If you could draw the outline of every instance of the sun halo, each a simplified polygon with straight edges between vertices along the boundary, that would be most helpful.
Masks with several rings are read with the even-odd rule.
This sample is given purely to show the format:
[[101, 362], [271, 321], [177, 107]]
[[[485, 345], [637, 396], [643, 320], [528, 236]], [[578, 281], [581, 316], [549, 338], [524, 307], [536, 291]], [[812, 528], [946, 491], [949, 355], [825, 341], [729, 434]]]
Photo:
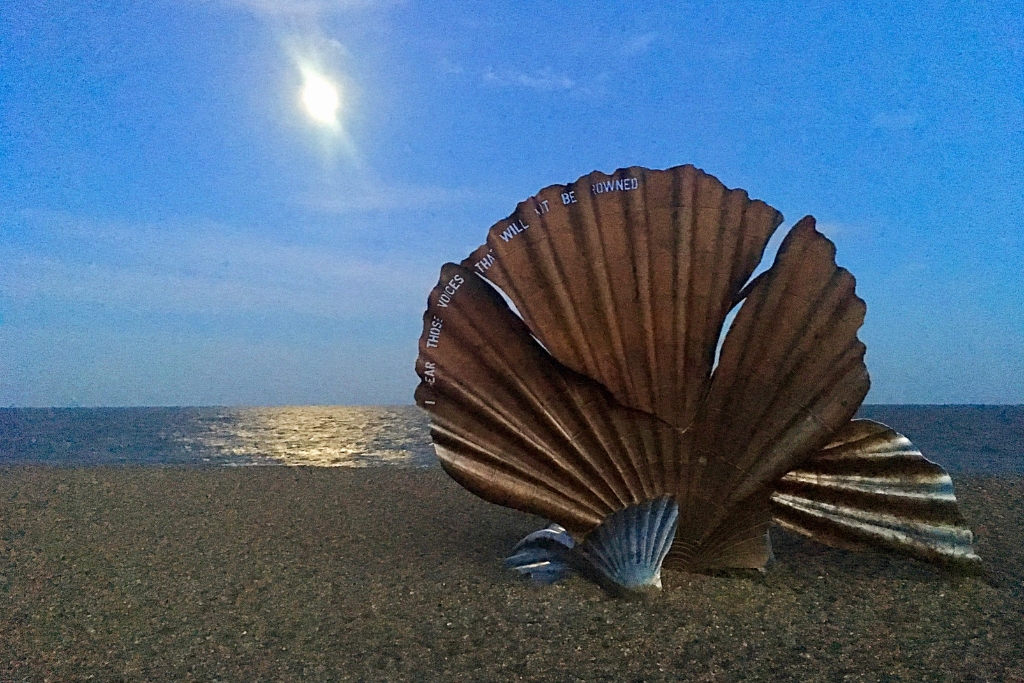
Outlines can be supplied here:
[[319, 74], [309, 71], [305, 71], [304, 76], [305, 81], [303, 86], [301, 98], [304, 106], [310, 117], [319, 123], [332, 126], [338, 126], [338, 113], [341, 103], [338, 87]]

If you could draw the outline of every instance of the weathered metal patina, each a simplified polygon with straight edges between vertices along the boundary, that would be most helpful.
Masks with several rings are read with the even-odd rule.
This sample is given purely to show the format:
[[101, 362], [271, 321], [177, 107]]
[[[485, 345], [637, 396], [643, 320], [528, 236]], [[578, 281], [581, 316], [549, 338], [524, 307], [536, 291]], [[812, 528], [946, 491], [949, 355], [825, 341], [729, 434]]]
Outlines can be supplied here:
[[[508, 563], [520, 571], [546, 581], [577, 571], [622, 594], [660, 586], [660, 566], [693, 571], [732, 567], [763, 568], [771, 556], [769, 524], [775, 522], [825, 543], [849, 548], [880, 547], [932, 561], [977, 567], [970, 531], [957, 507], [948, 475], [887, 426], [853, 417], [870, 387], [862, 342], [856, 337], [866, 312], [849, 272], [835, 264], [835, 247], [806, 216], [787, 233], [771, 267], [754, 277], [768, 242], [784, 218], [778, 211], [690, 165], [660, 171], [634, 167], [545, 188], [491, 228], [485, 243], [460, 264], [446, 264], [429, 299], [419, 346], [417, 403], [431, 415], [434, 444], [443, 468], [458, 482], [486, 500], [546, 517], [560, 526], [522, 543]], [[738, 305], [734, 320], [721, 340], [725, 319]]]

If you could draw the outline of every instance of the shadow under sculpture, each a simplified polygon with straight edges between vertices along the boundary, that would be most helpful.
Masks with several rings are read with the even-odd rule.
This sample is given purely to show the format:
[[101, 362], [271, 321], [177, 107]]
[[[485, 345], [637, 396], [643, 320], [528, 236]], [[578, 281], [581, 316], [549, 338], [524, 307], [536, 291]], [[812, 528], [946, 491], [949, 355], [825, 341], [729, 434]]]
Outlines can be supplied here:
[[[852, 419], [870, 387], [862, 343], [856, 336], [866, 314], [851, 274], [835, 264], [835, 247], [806, 216], [787, 233], [771, 267], [752, 278], [782, 214], [690, 165], [660, 171], [634, 167], [545, 188], [491, 228], [486, 242], [460, 264], [446, 263], [429, 299], [419, 346], [417, 402], [432, 418], [431, 434], [442, 467], [460, 484], [488, 501], [545, 517], [555, 524], [522, 540], [506, 563], [520, 572], [549, 583], [575, 570], [618, 595], [659, 589], [661, 566], [689, 571], [764, 567], [772, 555], [768, 527], [772, 521], [829, 545], [853, 549], [884, 548], [929, 561], [968, 567], [981, 566], [945, 470], [924, 458], [906, 438], [878, 422]], [[715, 359], [726, 316], [737, 310]]]

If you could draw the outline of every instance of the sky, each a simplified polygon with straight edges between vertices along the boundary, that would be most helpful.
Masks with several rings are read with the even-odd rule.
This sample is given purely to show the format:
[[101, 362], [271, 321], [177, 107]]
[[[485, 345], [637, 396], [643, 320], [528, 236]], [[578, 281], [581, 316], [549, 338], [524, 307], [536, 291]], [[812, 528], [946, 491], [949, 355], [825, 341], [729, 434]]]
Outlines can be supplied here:
[[[0, 406], [409, 404], [415, 387], [414, 363], [423, 310], [442, 263], [461, 260], [485, 239], [487, 229], [544, 186], [634, 164], [659, 169], [689, 162], [783, 211], [783, 231], [807, 213], [837, 245], [837, 261], [854, 273], [869, 310], [861, 334], [873, 383], [868, 403], [1024, 403], [1024, 2], [514, 2], [394, 2], [370, 0], [20, 0], [0, 5]], [[318, 119], [304, 101], [310, 82], [322, 84]]]

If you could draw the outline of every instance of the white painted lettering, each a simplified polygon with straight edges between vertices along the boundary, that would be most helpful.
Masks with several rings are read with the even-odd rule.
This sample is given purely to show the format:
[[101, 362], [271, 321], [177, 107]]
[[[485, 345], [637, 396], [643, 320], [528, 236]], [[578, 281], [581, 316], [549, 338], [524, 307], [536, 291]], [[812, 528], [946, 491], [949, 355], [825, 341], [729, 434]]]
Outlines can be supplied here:
[[539, 202], [536, 202], [535, 211], [538, 215], [542, 215], [547, 213], [550, 211], [549, 204], [548, 200], [544, 200]]
[[429, 384], [433, 385], [435, 382], [435, 376], [436, 364], [429, 361], [425, 361], [424, 366], [425, 367], [424, 374], [424, 380]]
[[576, 203], [577, 201], [574, 194], [574, 190], [569, 192], [561, 194], [561, 198], [563, 202], [563, 205], [567, 205], [572, 203]]

